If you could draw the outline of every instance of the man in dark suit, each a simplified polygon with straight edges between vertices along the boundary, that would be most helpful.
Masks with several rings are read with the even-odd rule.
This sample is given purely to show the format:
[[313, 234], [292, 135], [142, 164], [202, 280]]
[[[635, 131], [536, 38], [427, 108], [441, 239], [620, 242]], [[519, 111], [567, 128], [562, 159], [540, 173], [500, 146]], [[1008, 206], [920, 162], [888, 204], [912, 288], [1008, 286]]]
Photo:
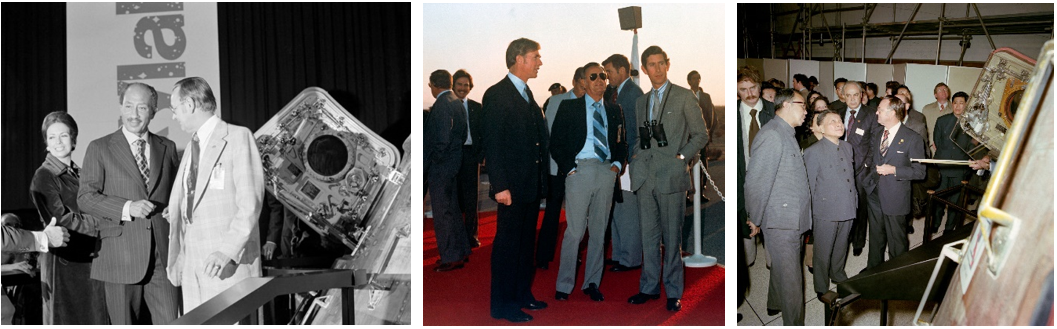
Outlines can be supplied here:
[[603, 99], [606, 83], [606, 75], [601, 64], [593, 62], [584, 66], [587, 94], [582, 97], [562, 102], [555, 118], [549, 145], [553, 158], [558, 164], [558, 175], [566, 175], [566, 208], [567, 226], [562, 242], [561, 259], [556, 286], [556, 300], [566, 300], [576, 281], [576, 270], [580, 243], [586, 229], [590, 232], [587, 254], [585, 258], [585, 278], [581, 289], [595, 301], [603, 301], [603, 296], [599, 289], [603, 269], [604, 239], [615, 182], [620, 169], [626, 164], [627, 145], [623, 135], [624, 123], [620, 107]]
[[866, 84], [866, 90], [864, 91], [867, 95], [868, 100], [867, 105], [872, 108], [876, 108], [879, 103], [881, 99], [878, 94], [878, 88], [877, 84], [871, 82]]
[[861, 104], [861, 96], [862, 90], [857, 82], [847, 82], [841, 92], [848, 101], [844, 110], [836, 110], [841, 117], [845, 127], [843, 139], [851, 144], [853, 151], [853, 162], [855, 173], [858, 198], [857, 214], [852, 224], [852, 232], [851, 236], [853, 248], [853, 255], [859, 256], [866, 244], [866, 240], [870, 218], [880, 216], [880, 213], [871, 213], [872, 208], [868, 207], [866, 192], [863, 188], [866, 176], [869, 171], [864, 164], [871, 163], [872, 152], [870, 142], [872, 138], [881, 128], [877, 123], [875, 108]]
[[[613, 206], [611, 231], [612, 259], [617, 263], [609, 269], [614, 272], [628, 271], [642, 266], [642, 245], [638, 201], [631, 191], [630, 184], [621, 184], [618, 179], [614, 192], [616, 201]], [[626, 138], [627, 156], [629, 160], [638, 150], [638, 145], [633, 145], [639, 136], [636, 127], [635, 101], [643, 94], [641, 88], [630, 78], [631, 66], [627, 57], [620, 54], [613, 54], [602, 63], [610, 80], [606, 100], [612, 102], [614, 98], [623, 113], [624, 130]], [[628, 174], [628, 166], [624, 166], [619, 174], [625, 179]]]
[[838, 139], [844, 134], [844, 127], [839, 114], [830, 109], [817, 114], [814, 120], [824, 137], [806, 149], [803, 154], [811, 195], [814, 245], [813, 258], [814, 269], [813, 274], [815, 291], [819, 297], [829, 289], [830, 280], [837, 283], [847, 280], [847, 276], [844, 270], [847, 258], [848, 239], [857, 204], [857, 194], [854, 181], [853, 154], [851, 145], [846, 141]]
[[481, 125], [482, 117], [482, 106], [479, 102], [472, 100], [467, 97], [473, 86], [472, 76], [465, 70], [460, 69], [453, 74], [453, 92], [458, 99], [467, 120], [464, 124], [467, 126], [467, 138], [462, 147], [462, 159], [456, 179], [458, 201], [466, 231], [468, 242], [472, 249], [480, 246], [478, 235], [478, 208], [477, 204], [480, 169], [480, 165], [484, 158], [483, 145], [481, 138], [483, 134]]
[[[964, 92], [954, 94], [951, 106], [952, 112], [940, 116], [936, 120], [934, 135], [934, 141], [936, 148], [935, 159], [964, 160], [971, 160], [965, 150], [972, 148], [972, 138], [964, 132], [958, 122], [965, 110], [968, 98], [968, 94]], [[965, 166], [957, 165], [939, 165], [940, 184], [936, 191], [943, 190], [960, 184], [965, 178], [969, 170]], [[963, 222], [963, 214], [956, 211], [948, 211], [947, 216], [947, 222], [945, 226], [945, 232], [957, 229]], [[934, 232], [938, 231], [946, 207], [941, 204], [935, 205], [933, 221], [930, 229]], [[947, 201], [958, 202], [961, 193], [954, 193], [948, 196]]]
[[736, 105], [738, 121], [737, 133], [738, 157], [738, 186], [737, 190], [738, 196], [738, 216], [736, 224], [742, 234], [747, 262], [751, 263], [755, 262], [757, 249], [755, 239], [755, 234], [749, 235], [747, 223], [750, 219], [745, 207], [744, 189], [746, 168], [749, 161], [750, 149], [751, 144], [761, 127], [769, 122], [775, 115], [774, 104], [760, 97], [760, 77], [758, 71], [751, 67], [747, 66], [738, 69], [737, 80], [737, 91], [739, 99]]
[[848, 81], [846, 78], [841, 77], [834, 80], [834, 85], [835, 95], [837, 99], [830, 103], [829, 109], [837, 111], [841, 113], [848, 107], [848, 101], [843, 91], [844, 87]]
[[[659, 46], [650, 46], [641, 55], [642, 71], [646, 73], [653, 87], [650, 93], [639, 98], [636, 103], [636, 117], [640, 122], [635, 125], [641, 130], [636, 143], [640, 148], [631, 166], [631, 183], [639, 202], [644, 256], [644, 265], [640, 280], [639, 293], [629, 298], [629, 303], [640, 304], [659, 298], [662, 275], [662, 257], [661, 247], [663, 243], [663, 278], [667, 300], [666, 309], [673, 311], [680, 311], [684, 280], [683, 263], [681, 256], [682, 225], [685, 211], [685, 193], [693, 188], [690, 179], [690, 163], [694, 156], [707, 142], [708, 136], [697, 100], [688, 89], [673, 84], [668, 80], [669, 58]], [[643, 133], [648, 128], [651, 134]]]
[[[689, 73], [687, 78], [690, 89], [697, 100], [702, 112], [703, 119], [709, 134], [709, 141], [699, 152], [701, 161], [706, 169], [708, 168], [708, 160], [706, 154], [706, 150], [714, 138], [713, 134], [716, 130], [717, 120], [714, 111], [714, 105], [709, 94], [700, 87], [701, 75], [695, 70]], [[707, 181], [702, 178], [701, 186], [697, 187], [697, 192], [702, 194], [703, 202], [708, 202], [708, 198], [704, 197], [704, 191], [707, 186]], [[684, 242], [691, 243], [692, 230], [687, 230], [684, 234]], [[688, 217], [685, 221], [686, 227], [692, 227], [692, 217]], [[692, 205], [693, 194], [688, 193], [687, 203]]]
[[508, 45], [505, 58], [509, 73], [501, 80], [486, 91], [483, 98], [484, 110], [484, 140], [490, 184], [489, 195], [498, 203], [496, 232], [491, 259], [491, 317], [515, 322], [527, 322], [533, 318], [520, 309], [539, 310], [547, 307], [546, 303], [535, 299], [531, 291], [532, 280], [535, 273], [533, 266], [533, 246], [541, 196], [545, 194], [544, 178], [547, 172], [546, 154], [548, 137], [545, 118], [526, 83], [528, 79], [535, 78], [542, 63], [537, 42], [521, 37]]
[[440, 258], [440, 265], [433, 270], [443, 272], [462, 268], [470, 253], [470, 248], [457, 197], [456, 178], [462, 159], [463, 145], [467, 138], [467, 121], [465, 109], [455, 94], [451, 90], [451, 75], [445, 70], [438, 70], [431, 73], [429, 87], [436, 100], [431, 109], [429, 121], [424, 123], [424, 166], [430, 182], [429, 191]]
[[[553, 260], [556, 246], [560, 219], [565, 197], [565, 176], [558, 174], [558, 165], [553, 159], [553, 155], [549, 155], [549, 171], [547, 177], [548, 187], [546, 193], [547, 202], [536, 243], [535, 261], [537, 268], [544, 270], [549, 269], [549, 263]], [[580, 97], [585, 93], [583, 85], [584, 85], [583, 67], [578, 67], [574, 70], [574, 74], [571, 84], [573, 89], [565, 93], [549, 97], [544, 110], [548, 131], [553, 125], [560, 104], [564, 101]]]
[[924, 158], [925, 145], [919, 134], [901, 125], [906, 110], [902, 101], [895, 97], [885, 96], [876, 110], [878, 121], [885, 129], [871, 140], [871, 150], [874, 154], [872, 163], [867, 164], [868, 178], [864, 186], [870, 199], [869, 206], [880, 208], [873, 211], [883, 214], [877, 218], [871, 217], [869, 232], [870, 249], [867, 268], [872, 268], [884, 262], [884, 253], [887, 245], [890, 258], [895, 258], [906, 252], [909, 244], [906, 229], [906, 216], [911, 212], [911, 181], [925, 178], [925, 165], [909, 160]]
[[768, 256], [772, 263], [768, 293], [768, 309], [781, 309], [784, 325], [804, 325], [803, 273], [801, 263], [802, 235], [811, 228], [810, 194], [803, 192], [809, 190], [805, 165], [795, 135], [794, 127], [799, 126], [807, 115], [804, 97], [791, 89], [782, 89], [775, 94], [777, 120], [772, 120], [759, 131], [751, 146], [751, 160], [748, 164], [745, 183], [746, 208], [750, 215], [749, 227], [753, 235], [762, 231], [767, 243]]
[[81, 175], [78, 202], [82, 211], [102, 219], [99, 223], [100, 248], [98, 257], [93, 260], [91, 278], [104, 281], [108, 313], [113, 324], [142, 324], [141, 305], [146, 304], [153, 324], [167, 324], [177, 317], [180, 293], [167, 278], [169, 239], [169, 223], [163, 216], [163, 210], [168, 204], [179, 161], [175, 144], [169, 139], [149, 132], [148, 127], [157, 107], [157, 92], [147, 84], [133, 83], [126, 86], [120, 98], [122, 129], [91, 142], [87, 149]]

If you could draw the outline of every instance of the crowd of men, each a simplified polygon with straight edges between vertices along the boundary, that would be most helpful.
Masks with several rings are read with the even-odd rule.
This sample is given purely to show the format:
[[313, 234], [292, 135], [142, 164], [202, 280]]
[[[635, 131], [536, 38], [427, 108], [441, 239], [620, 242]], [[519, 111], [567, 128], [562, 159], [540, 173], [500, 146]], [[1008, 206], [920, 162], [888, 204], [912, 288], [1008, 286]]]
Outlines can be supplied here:
[[[481, 165], [486, 162], [490, 188], [488, 195], [498, 203], [496, 229], [491, 258], [491, 317], [518, 323], [533, 320], [524, 310], [542, 310], [548, 304], [534, 297], [530, 288], [536, 270], [548, 270], [557, 246], [559, 219], [564, 204], [567, 221], [560, 252], [554, 300], [567, 301], [576, 281], [579, 247], [586, 231], [588, 237], [581, 290], [594, 301], [604, 301], [600, 280], [606, 264], [615, 272], [642, 269], [639, 291], [627, 301], [639, 305], [659, 298], [663, 281], [668, 311], [679, 312], [683, 293], [682, 245], [687, 193], [696, 190], [690, 179], [693, 161], [709, 142], [710, 125], [716, 125], [710, 96], [699, 88], [701, 76], [695, 71], [687, 75], [691, 90], [674, 84], [668, 79], [669, 57], [659, 46], [651, 46], [641, 54], [642, 72], [648, 76], [651, 92], [644, 94], [631, 77], [633, 70], [627, 57], [619, 54], [575, 68], [569, 90], [553, 83], [550, 97], [541, 109], [527, 84], [542, 66], [539, 43], [523, 38], [510, 42], [504, 60], [509, 73], [487, 89], [480, 104], [466, 97], [473, 86], [472, 77], [463, 69], [450, 76], [444, 69], [431, 73], [429, 86], [436, 101], [427, 114], [424, 126], [425, 169], [440, 257], [434, 271], [445, 272], [462, 268], [480, 242], [477, 236], [477, 188]], [[548, 200], [538, 237], [536, 231], [541, 199]], [[612, 243], [612, 258], [604, 259], [607, 226]]]
[[[769, 315], [781, 313], [784, 325], [804, 325], [803, 264], [812, 269], [814, 289], [819, 297], [828, 290], [830, 282], [839, 283], [849, 279], [844, 267], [850, 252], [855, 256], [860, 256], [869, 235], [868, 270], [887, 260], [900, 256], [909, 249], [908, 234], [913, 233], [913, 220], [932, 210], [935, 218], [925, 230], [937, 232], [947, 210], [945, 234], [963, 225], [963, 215], [938, 203], [933, 209], [927, 209], [928, 190], [940, 191], [969, 179], [973, 169], [988, 168], [989, 158], [970, 161], [970, 165], [926, 165], [911, 159], [972, 160], [968, 152], [978, 142], [963, 131], [958, 121], [966, 109], [968, 94], [959, 91], [951, 99], [949, 87], [941, 82], [934, 87], [935, 101], [916, 111], [909, 88], [895, 81], [886, 82], [885, 94], [879, 94], [876, 84], [838, 78], [834, 83], [837, 100], [830, 102], [813, 88], [818, 85], [802, 74], [794, 74], [793, 89], [785, 89], [763, 81], [753, 67], [738, 68], [738, 174], [739, 186], [738, 224], [746, 266], [756, 259], [756, 235], [762, 235], [766, 248], [770, 277], [767, 306]], [[813, 242], [813, 252], [801, 260], [806, 233]], [[947, 200], [957, 202], [960, 193], [951, 193]]]

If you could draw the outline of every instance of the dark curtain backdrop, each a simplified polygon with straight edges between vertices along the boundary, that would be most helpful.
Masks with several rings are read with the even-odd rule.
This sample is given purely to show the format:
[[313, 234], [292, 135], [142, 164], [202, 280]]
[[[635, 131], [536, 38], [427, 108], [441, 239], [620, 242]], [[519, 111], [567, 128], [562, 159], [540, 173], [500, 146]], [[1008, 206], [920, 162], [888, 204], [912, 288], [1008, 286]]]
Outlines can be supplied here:
[[[410, 4], [301, 3], [218, 3], [218, 16], [221, 81], [209, 81], [222, 87], [222, 119], [256, 130], [306, 87], [316, 86], [325, 89], [355, 117], [399, 148], [410, 132]], [[51, 111], [66, 110], [66, 12], [64, 3], [2, 3], [2, 90], [2, 195], [0, 207], [6, 212], [34, 208], [28, 192], [31, 177], [44, 158], [45, 148], [39, 128], [44, 116]], [[78, 136], [79, 144], [83, 146], [98, 136]]]

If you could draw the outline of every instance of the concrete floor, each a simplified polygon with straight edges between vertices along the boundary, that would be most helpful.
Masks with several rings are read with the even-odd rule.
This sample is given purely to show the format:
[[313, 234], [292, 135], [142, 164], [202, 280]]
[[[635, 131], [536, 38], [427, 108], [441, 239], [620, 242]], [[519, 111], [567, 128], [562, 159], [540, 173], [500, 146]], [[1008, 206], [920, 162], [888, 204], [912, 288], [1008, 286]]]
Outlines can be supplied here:
[[[738, 326], [782, 326], [781, 314], [770, 316], [766, 312], [769, 271], [766, 265], [766, 247], [757, 241], [757, 259], [749, 268], [751, 284], [744, 303], [737, 310], [743, 317]], [[879, 300], [861, 299], [852, 303], [841, 311], [838, 325], [876, 326], [880, 324], [881, 304]], [[805, 326], [825, 326], [824, 304], [817, 300], [812, 275], [805, 264], [802, 269], [805, 281]], [[889, 301], [888, 325], [909, 326], [918, 306], [919, 301]], [[850, 249], [845, 269], [849, 278], [866, 268], [869, 249], [869, 241], [860, 256], [853, 256]], [[915, 233], [909, 235], [910, 249], [922, 245], [924, 218], [920, 218], [913, 221]], [[835, 291], [837, 285], [830, 283], [829, 290]], [[942, 228], [939, 233], [933, 235], [933, 240], [942, 235]], [[926, 306], [925, 312], [931, 311], [931, 304]], [[975, 225], [971, 221], [968, 225]]]

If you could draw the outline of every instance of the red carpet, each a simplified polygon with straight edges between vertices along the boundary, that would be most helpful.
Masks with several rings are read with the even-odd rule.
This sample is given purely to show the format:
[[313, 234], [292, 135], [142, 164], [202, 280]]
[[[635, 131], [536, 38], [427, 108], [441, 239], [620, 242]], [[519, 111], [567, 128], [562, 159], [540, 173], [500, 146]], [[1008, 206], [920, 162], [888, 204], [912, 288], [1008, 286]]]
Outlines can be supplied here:
[[[578, 279], [569, 301], [555, 301], [554, 296], [559, 257], [556, 255], [548, 270], [537, 270], [533, 286], [534, 296], [550, 305], [547, 309], [527, 312], [535, 318], [525, 325], [678, 325], [724, 325], [723, 315], [724, 269], [719, 267], [685, 269], [685, 285], [681, 311], [674, 313], [666, 310], [663, 289], [661, 299], [638, 305], [627, 304], [627, 298], [638, 292], [640, 270], [617, 273], [604, 271], [600, 288], [606, 299], [602, 302], [594, 302], [579, 290], [583, 279], [583, 268], [578, 269]], [[495, 231], [496, 212], [480, 213], [479, 236], [482, 246], [473, 250], [469, 263], [462, 269], [441, 273], [434, 272], [435, 263], [439, 258], [432, 219], [424, 219], [424, 297], [424, 325], [514, 325], [504, 320], [495, 320], [489, 315], [490, 265], [491, 246]], [[558, 250], [560, 245], [565, 220], [563, 212], [559, 229]]]

